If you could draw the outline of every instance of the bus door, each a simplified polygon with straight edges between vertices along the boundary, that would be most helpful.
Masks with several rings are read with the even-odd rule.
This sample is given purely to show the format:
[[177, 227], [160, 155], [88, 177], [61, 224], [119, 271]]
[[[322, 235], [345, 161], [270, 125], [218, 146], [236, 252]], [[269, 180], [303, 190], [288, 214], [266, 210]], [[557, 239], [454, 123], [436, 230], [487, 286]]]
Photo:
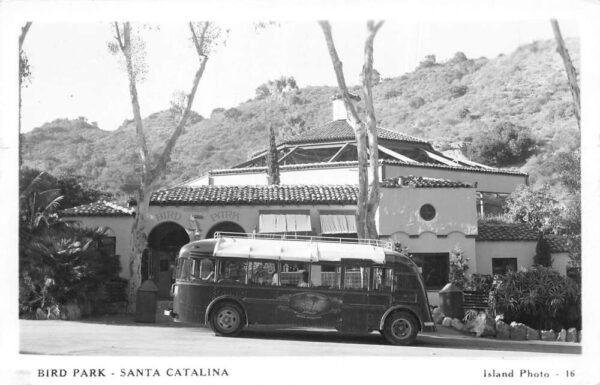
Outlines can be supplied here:
[[371, 273], [372, 277], [371, 289], [369, 293], [368, 300], [369, 317], [368, 322], [370, 329], [374, 330], [378, 329], [381, 318], [385, 312], [392, 304], [392, 300], [393, 270], [388, 267], [378, 267], [374, 266]]
[[277, 265], [277, 261], [250, 261], [248, 265], [248, 283], [244, 300], [249, 319], [253, 322], [264, 324], [272, 324], [276, 323], [277, 294], [277, 284], [278, 280]]
[[363, 263], [352, 261], [346, 261], [342, 260], [343, 278], [343, 293], [342, 330], [346, 331], [363, 332], [368, 330], [367, 326], [369, 302], [369, 291], [371, 266], [367, 263]]

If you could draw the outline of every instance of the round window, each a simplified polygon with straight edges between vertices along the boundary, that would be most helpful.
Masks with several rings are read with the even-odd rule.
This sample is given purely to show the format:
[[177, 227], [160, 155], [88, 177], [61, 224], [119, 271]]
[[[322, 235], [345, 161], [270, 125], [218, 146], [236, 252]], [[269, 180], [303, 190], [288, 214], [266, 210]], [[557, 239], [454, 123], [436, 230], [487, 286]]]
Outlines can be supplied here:
[[420, 214], [421, 218], [427, 221], [429, 221], [433, 219], [436, 215], [436, 211], [434, 207], [430, 204], [424, 204], [420, 209]]

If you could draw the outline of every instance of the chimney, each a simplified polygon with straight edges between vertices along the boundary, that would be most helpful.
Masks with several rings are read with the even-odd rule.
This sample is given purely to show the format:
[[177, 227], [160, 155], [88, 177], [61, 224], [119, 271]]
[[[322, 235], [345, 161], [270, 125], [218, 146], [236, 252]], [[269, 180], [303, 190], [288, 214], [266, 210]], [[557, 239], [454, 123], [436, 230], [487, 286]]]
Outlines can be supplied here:
[[[349, 113], [346, 109], [342, 95], [338, 93], [331, 97], [333, 110], [333, 121], [340, 120], [349, 120]], [[350, 98], [352, 103], [356, 103], [356, 102], [361, 100], [359, 96], [354, 94], [350, 94]]]

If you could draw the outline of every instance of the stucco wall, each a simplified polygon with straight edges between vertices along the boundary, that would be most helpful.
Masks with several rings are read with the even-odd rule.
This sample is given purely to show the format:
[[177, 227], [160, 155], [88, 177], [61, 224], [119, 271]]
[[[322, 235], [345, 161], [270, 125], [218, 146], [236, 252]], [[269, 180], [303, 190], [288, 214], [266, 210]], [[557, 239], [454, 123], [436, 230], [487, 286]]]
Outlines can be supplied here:
[[68, 220], [75, 220], [79, 222], [84, 226], [93, 228], [102, 227], [107, 227], [111, 229], [116, 239], [116, 254], [120, 256], [121, 265], [122, 269], [120, 273], [120, 276], [127, 279], [129, 275], [127, 268], [131, 245], [130, 240], [131, 229], [133, 218], [131, 217], [75, 217], [73, 218], [64, 218]]
[[492, 274], [492, 258], [517, 258], [517, 268], [529, 268], [533, 263], [537, 241], [497, 241], [493, 242], [487, 241], [478, 241], [476, 244], [476, 250], [478, 269], [480, 274]]
[[476, 190], [484, 192], [506, 193], [510, 193], [514, 191], [518, 185], [527, 183], [527, 176], [511, 175], [506, 175], [494, 173], [482, 173], [443, 169], [392, 165], [385, 165], [385, 178], [391, 178], [401, 176], [412, 175], [441, 178], [470, 183], [477, 182], [478, 184]]
[[167, 221], [175, 222], [191, 232], [196, 228], [194, 220], [191, 218], [195, 217], [200, 226], [200, 238], [205, 238], [208, 232], [216, 225], [223, 222], [233, 222], [241, 226], [245, 232], [250, 233], [255, 230], [258, 231], [259, 219], [259, 213], [262, 211], [288, 211], [297, 210], [310, 212], [311, 218], [311, 227], [315, 233], [320, 233], [320, 227], [319, 210], [347, 210], [354, 213], [355, 206], [341, 205], [331, 205], [301, 206], [297, 205], [275, 206], [256, 205], [253, 206], [151, 206], [150, 211], [151, 215], [148, 224], [149, 230], [161, 223]]
[[[379, 231], [381, 235], [389, 235], [400, 231], [412, 235], [417, 235], [428, 231], [440, 235], [448, 235], [455, 231], [468, 235], [477, 235], [476, 189], [464, 188], [381, 188]], [[426, 221], [420, 217], [419, 211], [423, 204], [432, 204], [436, 211], [436, 215], [431, 221]]]

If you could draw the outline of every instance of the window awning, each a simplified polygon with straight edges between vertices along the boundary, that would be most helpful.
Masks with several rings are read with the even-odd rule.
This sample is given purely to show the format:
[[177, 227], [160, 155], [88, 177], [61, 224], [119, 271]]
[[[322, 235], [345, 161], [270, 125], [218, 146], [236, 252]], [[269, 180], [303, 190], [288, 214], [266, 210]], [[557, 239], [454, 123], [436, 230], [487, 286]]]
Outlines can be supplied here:
[[346, 234], [357, 233], [355, 214], [320, 214], [321, 234]]
[[286, 233], [305, 232], [309, 232], [312, 230], [310, 220], [310, 214], [305, 214], [265, 213], [261, 213], [259, 216], [259, 233]]

